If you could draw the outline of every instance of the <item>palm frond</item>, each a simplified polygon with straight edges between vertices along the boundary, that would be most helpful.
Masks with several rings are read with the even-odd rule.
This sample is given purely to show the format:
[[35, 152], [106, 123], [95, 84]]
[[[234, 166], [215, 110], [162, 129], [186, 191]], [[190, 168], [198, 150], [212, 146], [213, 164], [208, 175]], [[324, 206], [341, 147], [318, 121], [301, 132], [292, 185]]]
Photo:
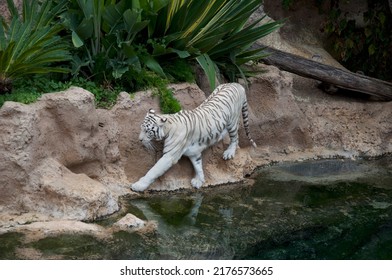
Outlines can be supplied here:
[[[175, 49], [179, 51], [185, 51], [189, 54], [189, 58], [194, 58], [199, 63], [206, 74], [212, 87], [213, 87], [218, 74], [218, 67], [230, 80], [239, 77], [244, 78], [248, 72], [243, 69], [242, 65], [250, 61], [256, 61], [265, 55], [262, 49], [254, 50], [251, 49], [252, 44], [259, 39], [267, 35], [280, 27], [283, 22], [275, 22], [259, 25], [263, 17], [260, 18], [251, 24], [246, 25], [251, 15], [260, 7], [261, 3], [259, 0], [216, 0], [206, 1], [190, 0], [186, 1], [174, 0], [158, 14], [158, 18], [167, 16], [166, 20], [164, 33], [155, 33], [155, 36], [160, 36], [166, 43], [167, 49]], [[164, 50], [156, 54], [168, 54]]]
[[196, 59], [199, 64], [202, 68], [208, 79], [210, 85], [210, 89], [213, 90], [215, 87], [215, 82], [218, 76], [218, 68], [214, 61], [212, 61], [208, 54], [205, 54], [198, 56]]
[[20, 17], [12, 0], [7, 0], [9, 10], [12, 16], [12, 20], [9, 24], [1, 17], [2, 24], [0, 28], [0, 76], [8, 80], [16, 79], [27, 75], [40, 73], [63, 72], [67, 69], [56, 67], [52, 67], [51, 64], [63, 61], [69, 60], [70, 56], [68, 50], [68, 46], [57, 34], [62, 30], [62, 26], [53, 22], [58, 13], [62, 12], [66, 4], [66, 0], [57, 1], [55, 6], [52, 5], [52, 1], [28, 0], [23, 0], [23, 10]]

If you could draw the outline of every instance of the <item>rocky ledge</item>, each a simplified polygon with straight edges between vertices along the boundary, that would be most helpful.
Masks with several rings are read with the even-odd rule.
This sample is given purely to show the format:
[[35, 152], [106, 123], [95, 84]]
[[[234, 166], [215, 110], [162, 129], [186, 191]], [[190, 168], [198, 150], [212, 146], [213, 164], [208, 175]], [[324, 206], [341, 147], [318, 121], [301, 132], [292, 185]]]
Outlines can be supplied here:
[[[29, 106], [7, 101], [0, 110], [0, 228], [0, 233], [15, 230], [21, 226], [34, 228], [37, 222], [48, 221], [91, 221], [118, 211], [120, 207], [119, 197], [133, 194], [128, 186], [143, 176], [161, 155], [148, 153], [142, 146], [138, 139], [140, 124], [149, 108], [154, 108], [159, 111], [159, 100], [149, 92], [140, 92], [131, 96], [125, 92], [120, 94], [115, 106], [111, 110], [96, 109], [93, 95], [88, 91], [75, 87], [63, 92], [46, 94], [37, 102]], [[248, 93], [250, 120], [250, 130], [258, 148], [251, 147], [242, 128], [240, 132], [240, 148], [233, 160], [223, 161], [222, 154], [228, 139], [205, 151], [203, 156], [204, 168], [206, 175], [206, 187], [241, 181], [254, 171], [256, 167], [279, 161], [290, 161], [337, 157], [351, 158], [360, 157], [375, 157], [392, 152], [392, 102], [381, 102], [336, 95], [329, 95], [317, 89], [317, 82], [299, 77], [270, 66], [262, 66], [266, 72], [260, 76], [251, 80]], [[151, 190], [173, 190], [181, 188], [191, 188], [190, 181], [193, 175], [193, 169], [188, 159], [184, 158], [151, 186]], [[171, 86], [184, 109], [193, 109], [205, 99], [205, 93], [194, 84], [177, 84]], [[70, 223], [70, 231], [75, 227], [74, 223]]]

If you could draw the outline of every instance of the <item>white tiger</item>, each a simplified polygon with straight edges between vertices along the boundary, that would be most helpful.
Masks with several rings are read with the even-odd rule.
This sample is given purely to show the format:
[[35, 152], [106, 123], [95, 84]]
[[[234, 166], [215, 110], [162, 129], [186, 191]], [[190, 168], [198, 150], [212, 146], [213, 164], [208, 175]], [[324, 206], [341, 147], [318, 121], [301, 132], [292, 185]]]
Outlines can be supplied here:
[[230, 144], [223, 154], [223, 158], [227, 160], [234, 157], [238, 143], [238, 130], [241, 112], [242, 112], [243, 122], [246, 134], [253, 146], [257, 146], [250, 136], [248, 122], [248, 106], [244, 87], [237, 83], [221, 84], [215, 89], [207, 99], [194, 110], [181, 111], [174, 114], [166, 114], [158, 115], [151, 109], [147, 114], [141, 126], [141, 132], [139, 138], [145, 147], [150, 150], [154, 150], [154, 141], [164, 141], [163, 155], [145, 176], [131, 186], [131, 189], [135, 191], [143, 191], [159, 177], [165, 173], [170, 167], [177, 163], [183, 155], [189, 157], [193, 165], [196, 175], [191, 181], [192, 186], [199, 189], [205, 181], [202, 165], [202, 151], [221, 140], [228, 132], [230, 137]]

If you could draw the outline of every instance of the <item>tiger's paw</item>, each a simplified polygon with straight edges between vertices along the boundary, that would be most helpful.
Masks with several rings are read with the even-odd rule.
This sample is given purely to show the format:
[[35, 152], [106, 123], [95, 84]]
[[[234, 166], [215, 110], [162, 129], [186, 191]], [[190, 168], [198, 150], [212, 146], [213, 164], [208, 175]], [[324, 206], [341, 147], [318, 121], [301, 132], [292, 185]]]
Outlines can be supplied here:
[[191, 184], [194, 188], [198, 189], [203, 185], [204, 181], [199, 179], [199, 178], [196, 177], [191, 180]]
[[226, 150], [225, 150], [223, 154], [223, 158], [224, 160], [228, 160], [234, 158], [235, 154], [235, 150], [228, 149]]
[[136, 192], [142, 192], [148, 188], [149, 184], [144, 183], [142, 180], [139, 180], [139, 181], [131, 185], [131, 190], [135, 191]]

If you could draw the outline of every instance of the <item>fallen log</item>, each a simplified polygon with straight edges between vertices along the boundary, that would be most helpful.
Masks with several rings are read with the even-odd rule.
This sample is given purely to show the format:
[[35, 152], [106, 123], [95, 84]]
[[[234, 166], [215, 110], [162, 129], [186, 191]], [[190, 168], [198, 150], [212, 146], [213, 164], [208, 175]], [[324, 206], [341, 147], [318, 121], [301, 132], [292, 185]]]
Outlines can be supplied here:
[[[388, 101], [392, 100], [392, 83], [373, 78], [346, 70], [323, 64], [319, 62], [288, 53], [268, 47], [265, 47], [265, 51], [270, 54], [270, 55], [262, 59], [264, 63], [275, 66], [282, 70], [286, 71], [305, 77], [315, 79], [328, 84], [333, 85], [339, 88], [362, 93], [377, 97], [377, 99]], [[262, 47], [260, 44], [258, 47]]]

